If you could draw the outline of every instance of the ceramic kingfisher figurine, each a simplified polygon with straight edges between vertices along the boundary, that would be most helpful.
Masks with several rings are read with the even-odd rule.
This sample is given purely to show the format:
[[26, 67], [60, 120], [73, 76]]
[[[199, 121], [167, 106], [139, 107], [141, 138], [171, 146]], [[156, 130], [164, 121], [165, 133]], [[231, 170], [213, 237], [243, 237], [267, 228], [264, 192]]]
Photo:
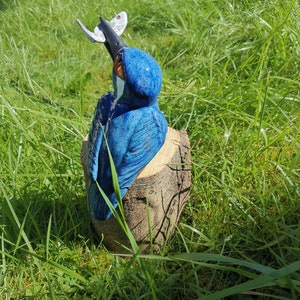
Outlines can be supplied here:
[[121, 12], [109, 22], [100, 17], [100, 24], [96, 26], [93, 32], [89, 31], [78, 19], [77, 22], [88, 38], [93, 42], [104, 43], [113, 61], [113, 67], [112, 76], [114, 91], [106, 94], [100, 98], [96, 107], [93, 122], [88, 136], [83, 139], [81, 154], [81, 160], [86, 181], [88, 204], [93, 229], [107, 249], [120, 253], [129, 253], [131, 245], [129, 239], [109, 208], [99, 189], [100, 186], [113, 207], [117, 209], [118, 203], [113, 186], [111, 168], [108, 155], [108, 148], [113, 159], [118, 178], [125, 220], [138, 245], [141, 252], [158, 252], [173, 234], [184, 206], [188, 200], [191, 182], [191, 160], [189, 139], [186, 131], [179, 131], [169, 127], [163, 113], [159, 110], [157, 101], [162, 82], [162, 72], [156, 60], [150, 55], [141, 50], [127, 46], [119, 37], [123, 32], [127, 23], [127, 16], [125, 12]]
[[104, 221], [110, 218], [112, 213], [101, 194], [98, 185], [100, 186], [109, 199], [115, 209], [119, 205], [113, 186], [111, 169], [108, 154], [108, 148], [111, 153], [118, 177], [121, 197], [124, 196], [139, 174], [158, 152], [165, 142], [168, 126], [165, 116], [158, 108], [158, 97], [162, 83], [162, 72], [156, 60], [150, 55], [139, 49], [127, 46], [119, 37], [125, 29], [127, 22], [127, 13], [122, 12], [109, 22], [100, 16], [100, 24], [95, 27], [94, 32], [89, 31], [80, 21], [76, 20], [83, 31], [92, 42], [104, 43], [113, 61], [112, 78], [114, 91], [107, 93], [100, 98], [97, 105], [88, 138], [87, 165], [88, 185], [87, 189], [88, 197], [88, 206], [91, 217], [96, 220]]

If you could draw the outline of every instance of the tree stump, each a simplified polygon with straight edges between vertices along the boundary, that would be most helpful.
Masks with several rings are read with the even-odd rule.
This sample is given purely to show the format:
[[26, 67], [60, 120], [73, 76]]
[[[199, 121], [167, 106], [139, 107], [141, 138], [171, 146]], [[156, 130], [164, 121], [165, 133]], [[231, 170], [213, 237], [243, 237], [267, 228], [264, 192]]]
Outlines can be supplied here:
[[[186, 131], [177, 131], [169, 127], [165, 143], [156, 155], [140, 173], [122, 200], [124, 209], [125, 219], [137, 243], [140, 247], [141, 251], [145, 253], [151, 251], [158, 252], [164, 244], [173, 234], [180, 215], [185, 204], [189, 197], [189, 193], [191, 182], [190, 145]], [[111, 216], [108, 220], [104, 221], [91, 220], [94, 229], [97, 235], [108, 249], [114, 252], [121, 253], [126, 253], [124, 246], [130, 248], [130, 243], [114, 216]], [[87, 138], [84, 138], [82, 146], [81, 159], [86, 181], [87, 183], [87, 165], [86, 160], [87, 142]]]

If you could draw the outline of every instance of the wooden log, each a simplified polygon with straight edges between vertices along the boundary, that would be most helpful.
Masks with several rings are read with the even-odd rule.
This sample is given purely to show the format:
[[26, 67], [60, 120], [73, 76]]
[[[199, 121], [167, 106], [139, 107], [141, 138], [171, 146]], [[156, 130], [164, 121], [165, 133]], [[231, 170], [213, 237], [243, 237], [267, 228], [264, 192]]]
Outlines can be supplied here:
[[[184, 205], [188, 199], [191, 182], [190, 146], [188, 137], [186, 131], [177, 131], [169, 127], [165, 143], [160, 150], [147, 166], [142, 170], [133, 184], [123, 198], [124, 215], [127, 223], [132, 233], [142, 252], [158, 252], [164, 244], [173, 234]], [[108, 249], [114, 252], [121, 253], [126, 253], [124, 247], [130, 247], [130, 243], [115, 218], [112, 216], [106, 221], [91, 220], [94, 229], [97, 235]], [[87, 179], [87, 166], [86, 162], [87, 138], [84, 138], [82, 146], [81, 158], [86, 181]]]

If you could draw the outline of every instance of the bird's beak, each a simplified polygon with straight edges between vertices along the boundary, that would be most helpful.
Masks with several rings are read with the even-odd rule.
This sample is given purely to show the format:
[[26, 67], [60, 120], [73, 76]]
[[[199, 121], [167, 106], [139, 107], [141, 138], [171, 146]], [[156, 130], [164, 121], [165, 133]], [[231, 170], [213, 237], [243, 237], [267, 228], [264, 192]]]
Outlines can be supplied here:
[[127, 46], [126, 45], [113, 29], [111, 26], [104, 18], [100, 17], [100, 21], [101, 21], [100, 25], [106, 39], [104, 43], [113, 61], [115, 61], [115, 60], [120, 49], [121, 49]]

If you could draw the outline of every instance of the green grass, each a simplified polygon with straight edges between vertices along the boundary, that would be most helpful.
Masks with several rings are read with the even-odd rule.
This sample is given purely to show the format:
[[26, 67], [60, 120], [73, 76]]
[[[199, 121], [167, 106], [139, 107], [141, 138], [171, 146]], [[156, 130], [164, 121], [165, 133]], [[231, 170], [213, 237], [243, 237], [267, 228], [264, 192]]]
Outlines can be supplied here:
[[[300, 47], [299, 2], [290, 0], [280, 1], [214, 1], [210, 0], [162, 1], [80, 1], [60, 0], [15, 1], [1, 0], [0, 5], [0, 202], [1, 209], [0, 218], [0, 295], [0, 299], [70, 299], [197, 299], [215, 299], [227, 297], [238, 299], [296, 299], [300, 292], [300, 132]], [[128, 11], [129, 23], [123, 37], [127, 44], [150, 52], [160, 63], [164, 75], [160, 106], [172, 128], [188, 130], [191, 143], [193, 170], [193, 181], [190, 200], [184, 210], [175, 235], [159, 255], [134, 255], [128, 258], [122, 258], [108, 252], [101, 243], [97, 243], [91, 231], [85, 205], [84, 180], [79, 157], [82, 139], [87, 133], [97, 98], [112, 88], [110, 77], [111, 61], [104, 47], [89, 43], [75, 23], [77, 17], [91, 28], [97, 23], [100, 14], [108, 19], [121, 10]]]

